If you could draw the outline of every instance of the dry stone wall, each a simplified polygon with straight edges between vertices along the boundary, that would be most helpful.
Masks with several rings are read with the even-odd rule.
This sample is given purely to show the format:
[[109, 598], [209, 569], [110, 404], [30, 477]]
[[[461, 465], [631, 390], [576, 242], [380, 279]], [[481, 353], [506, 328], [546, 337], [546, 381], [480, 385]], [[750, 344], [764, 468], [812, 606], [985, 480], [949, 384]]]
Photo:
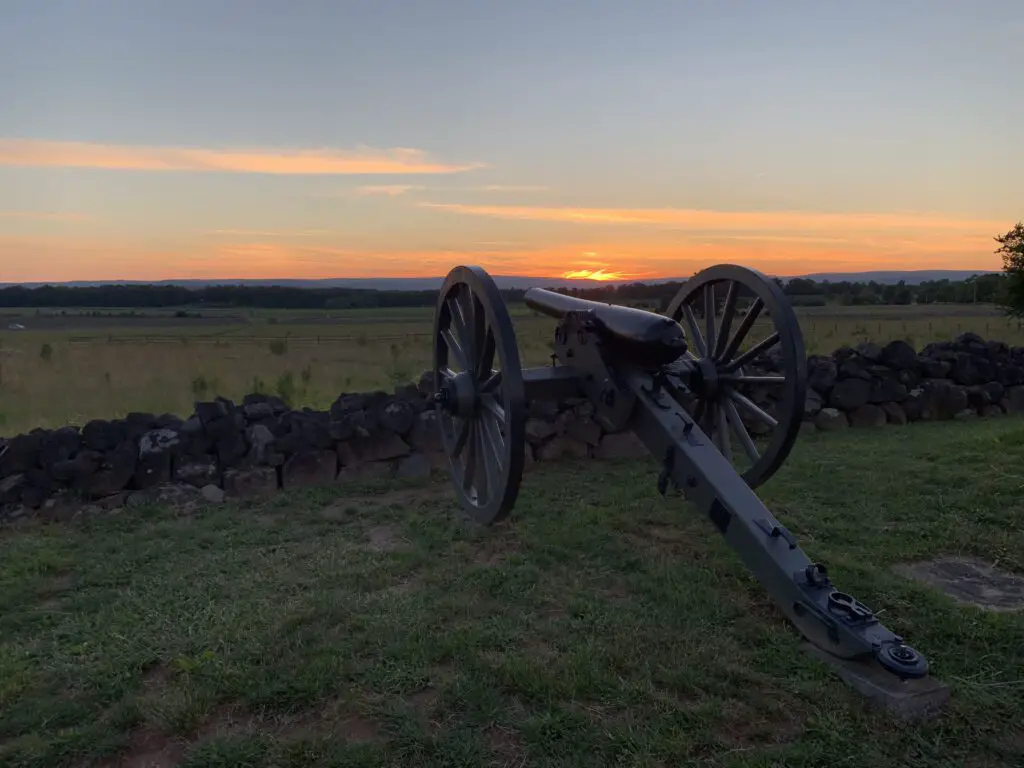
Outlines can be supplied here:
[[[198, 403], [189, 417], [141, 413], [52, 430], [40, 429], [0, 441], [0, 520], [9, 521], [33, 517], [64, 519], [100, 510], [157, 502], [192, 505], [232, 498], [258, 498], [286, 489], [350, 482], [354, 479], [426, 476], [445, 465], [436, 415], [427, 401], [431, 379], [426, 373], [418, 385], [399, 386], [394, 392], [342, 394], [327, 411], [293, 410], [277, 397], [251, 393], [239, 404], [223, 398]], [[809, 387], [803, 423], [807, 430], [831, 430], [1024, 412], [1024, 349], [966, 334], [951, 342], [929, 344], [919, 352], [903, 341], [838, 349], [833, 355], [807, 358]], [[608, 459], [647, 456], [644, 446], [631, 434], [605, 434], [592, 417], [592, 404], [579, 400], [529, 403], [526, 465], [568, 458]], [[768, 387], [749, 393], [769, 414], [778, 408]], [[754, 363], [760, 372], [779, 370], [778, 360], [767, 355]]]

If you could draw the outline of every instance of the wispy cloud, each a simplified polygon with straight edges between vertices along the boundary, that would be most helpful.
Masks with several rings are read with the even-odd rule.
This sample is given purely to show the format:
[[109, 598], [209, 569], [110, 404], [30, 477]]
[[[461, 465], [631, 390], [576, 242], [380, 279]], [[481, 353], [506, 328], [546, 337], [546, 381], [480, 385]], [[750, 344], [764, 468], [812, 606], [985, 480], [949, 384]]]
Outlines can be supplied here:
[[910, 229], [973, 232], [998, 231], [1006, 222], [960, 219], [928, 214], [825, 213], [798, 211], [724, 211], [689, 209], [640, 209], [498, 206], [420, 202], [419, 206], [458, 214], [506, 219], [590, 224], [659, 226], [711, 231], [788, 231], [825, 230], [829, 231]]
[[411, 191], [425, 189], [424, 187], [413, 185], [393, 184], [395, 185], [366, 185], [357, 187], [354, 191], [357, 196], [382, 196], [395, 197], [406, 194]]
[[331, 233], [327, 230], [262, 230], [240, 229], [212, 229], [202, 233], [210, 236], [227, 237], [259, 237], [282, 238], [305, 238], [323, 236]]
[[0, 219], [9, 219], [35, 221], [47, 221], [80, 222], [91, 221], [93, 217], [85, 214], [66, 212], [16, 211], [0, 211]]
[[207, 148], [129, 145], [25, 139], [0, 139], [0, 166], [52, 168], [84, 168], [147, 171], [183, 171], [299, 175], [382, 175], [453, 174], [485, 167], [481, 164], [457, 164], [432, 160], [423, 150], [406, 148], [378, 149], [361, 146], [349, 151], [326, 148], [306, 149], [260, 148]]

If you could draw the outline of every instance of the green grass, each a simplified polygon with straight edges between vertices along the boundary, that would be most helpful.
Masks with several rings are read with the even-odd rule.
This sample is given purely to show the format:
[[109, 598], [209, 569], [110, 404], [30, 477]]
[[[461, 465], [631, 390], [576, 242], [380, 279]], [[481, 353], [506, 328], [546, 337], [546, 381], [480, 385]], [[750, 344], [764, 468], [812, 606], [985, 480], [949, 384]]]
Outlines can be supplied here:
[[893, 574], [895, 564], [943, 554], [969, 553], [1024, 572], [1024, 420], [1009, 418], [808, 436], [761, 494], [813, 558], [826, 562], [836, 583], [881, 612], [885, 623], [930, 657], [935, 674], [952, 687], [952, 700], [939, 719], [904, 725], [875, 710], [798, 647], [800, 640], [706, 521], [680, 499], [657, 496], [652, 461], [541, 467], [527, 477], [509, 523], [481, 531], [459, 523], [448, 484], [319, 490], [183, 517], [155, 508], [73, 524], [9, 531], [0, 540], [0, 766], [115, 765], [118, 752], [143, 764], [201, 766], [672, 766], [697, 763], [724, 766], [1020, 766], [1024, 755], [1024, 615], [985, 613]]
[[[35, 315], [27, 316], [28, 331], [8, 331], [0, 323], [0, 435], [123, 416], [132, 411], [190, 414], [194, 401], [220, 395], [235, 399], [257, 390], [282, 395], [298, 407], [326, 408], [343, 391], [366, 391], [414, 381], [433, 363], [430, 337], [433, 309], [425, 307], [388, 310], [292, 311], [214, 312], [199, 321], [169, 317], [97, 318], [76, 319], [72, 313], [56, 319], [60, 326], [34, 330]], [[992, 307], [958, 305], [949, 306], [797, 308], [808, 353], [830, 353], [843, 344], [904, 339], [919, 347], [969, 331], [1014, 344], [1024, 343], [1024, 330], [996, 313]], [[534, 314], [523, 305], [510, 306], [523, 365], [532, 366], [549, 364], [555, 321]], [[748, 341], [752, 342], [770, 333], [768, 321], [759, 319]], [[52, 353], [45, 357], [40, 353], [46, 344]]]

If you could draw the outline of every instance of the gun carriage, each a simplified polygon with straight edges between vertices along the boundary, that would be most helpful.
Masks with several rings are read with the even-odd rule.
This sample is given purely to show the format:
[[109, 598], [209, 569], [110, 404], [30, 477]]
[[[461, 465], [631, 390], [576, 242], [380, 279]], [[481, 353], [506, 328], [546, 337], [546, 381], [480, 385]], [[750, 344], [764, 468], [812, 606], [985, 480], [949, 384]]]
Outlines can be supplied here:
[[[515, 503], [523, 473], [527, 403], [539, 399], [587, 398], [593, 405], [595, 419], [607, 433], [633, 431], [660, 466], [658, 490], [677, 489], [706, 516], [801, 634], [814, 646], [839, 659], [867, 661], [904, 680], [924, 678], [929, 670], [925, 657], [884, 626], [867, 606], [834, 586], [824, 565], [812, 561], [753, 491], [780, 469], [799, 434], [807, 386], [806, 359], [799, 324], [780, 286], [752, 268], [718, 264], [701, 271], [685, 283], [663, 314], [591, 301], [536, 288], [525, 291], [526, 305], [555, 319], [553, 365], [523, 369], [510, 316], [493, 279], [481, 267], [459, 266], [450, 271], [439, 293], [434, 324], [434, 400], [452, 480], [464, 510], [479, 524], [490, 525], [506, 517]], [[756, 391], [773, 390], [772, 407], [759, 406]], [[772, 327], [762, 339], [751, 344], [758, 322]]]

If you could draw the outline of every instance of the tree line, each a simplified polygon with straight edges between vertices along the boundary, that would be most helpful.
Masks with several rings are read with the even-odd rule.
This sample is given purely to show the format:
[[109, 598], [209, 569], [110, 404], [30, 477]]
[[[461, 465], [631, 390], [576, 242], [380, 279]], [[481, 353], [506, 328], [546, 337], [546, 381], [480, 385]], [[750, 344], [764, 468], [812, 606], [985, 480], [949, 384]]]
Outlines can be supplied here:
[[[143, 309], [196, 308], [308, 309], [313, 310], [420, 307], [433, 306], [437, 299], [437, 290], [391, 290], [344, 288], [307, 288], [276, 286], [210, 286], [193, 289], [172, 285], [114, 285], [11, 287], [0, 288], [0, 308], [120, 308]], [[816, 281], [804, 278], [778, 280], [794, 305], [806, 306], [833, 304], [862, 305], [928, 303], [995, 303], [1007, 277], [992, 273], [959, 281], [941, 280], [912, 285], [848, 281]], [[593, 300], [665, 305], [684, 285], [682, 280], [656, 284], [635, 283], [589, 287], [557, 288], [559, 292]], [[525, 290], [505, 289], [500, 292], [507, 303], [522, 303]]]

